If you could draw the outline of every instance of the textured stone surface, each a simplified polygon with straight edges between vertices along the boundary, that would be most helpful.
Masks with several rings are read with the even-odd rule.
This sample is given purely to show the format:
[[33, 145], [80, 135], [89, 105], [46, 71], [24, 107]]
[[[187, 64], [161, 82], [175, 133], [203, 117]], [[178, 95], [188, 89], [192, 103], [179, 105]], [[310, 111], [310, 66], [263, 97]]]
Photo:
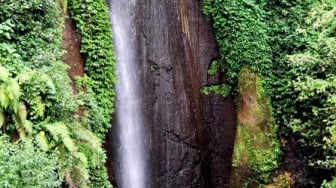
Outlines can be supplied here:
[[[137, 64], [139, 68], [138, 72], [141, 80], [143, 91], [143, 103], [147, 136], [143, 142], [148, 146], [148, 157], [150, 172], [150, 183], [153, 188], [160, 187], [164, 188], [179, 187], [188, 188], [209, 187], [227, 187], [230, 179], [232, 147], [235, 133], [235, 117], [234, 102], [231, 97], [222, 97], [213, 95], [205, 96], [199, 92], [202, 87], [211, 84], [222, 83], [225, 75], [208, 76], [207, 70], [211, 61], [216, 58], [218, 54], [215, 40], [210, 25], [206, 23], [200, 10], [200, 2], [193, 0], [169, 0], [165, 1], [149, 0], [138, 1], [136, 22], [138, 58]], [[114, 126], [110, 133], [111, 150], [117, 151], [118, 147], [115, 134], [118, 127]], [[116, 176], [118, 176], [118, 158], [114, 156], [113, 161]]]
[[250, 187], [258, 187], [250, 178], [256, 180], [262, 175], [256, 176], [259, 174], [264, 174], [264, 180], [266, 180], [265, 175], [271, 175], [271, 172], [262, 171], [262, 169], [266, 169], [277, 168], [277, 161], [276, 144], [277, 142], [275, 134], [275, 129], [272, 120], [269, 103], [269, 99], [264, 93], [261, 82], [262, 82], [261, 77], [252, 72], [251, 68], [245, 65], [240, 71], [238, 81], [238, 91], [239, 93], [237, 99], [237, 124], [238, 124], [234, 146], [233, 163], [233, 168], [230, 181], [230, 188], [240, 188], [245, 186]]

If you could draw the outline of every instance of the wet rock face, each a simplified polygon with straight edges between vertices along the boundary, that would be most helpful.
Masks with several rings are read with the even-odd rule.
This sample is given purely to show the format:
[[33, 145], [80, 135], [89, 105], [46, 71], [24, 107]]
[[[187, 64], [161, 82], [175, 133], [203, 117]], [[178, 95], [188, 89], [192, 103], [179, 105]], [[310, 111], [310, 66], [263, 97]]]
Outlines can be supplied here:
[[139, 54], [141, 54], [140, 64], [142, 65], [145, 103], [145, 115], [147, 120], [149, 139], [149, 151], [150, 155], [149, 160], [152, 173], [152, 187], [201, 187], [203, 184], [201, 169], [201, 152], [198, 140], [202, 130], [197, 130], [203, 123], [201, 110], [199, 90], [200, 88], [200, 65], [195, 58], [191, 48], [191, 40], [182, 30], [190, 25], [188, 23], [189, 19], [186, 16], [185, 2], [181, 1], [185, 6], [182, 10], [180, 1], [161, 1], [149, 0], [139, 3], [139, 16], [138, 20], [139, 32]]
[[149, 159], [151, 171], [152, 187], [227, 187], [231, 165], [231, 158], [234, 136], [235, 119], [234, 104], [232, 99], [218, 96], [203, 96], [200, 92], [201, 87], [210, 84], [221, 83], [224, 77], [220, 75], [213, 77], [207, 76], [207, 70], [212, 59], [216, 58], [218, 54], [215, 40], [210, 25], [204, 20], [199, 2], [192, 0], [171, 0], [167, 1], [146, 0], [139, 2], [137, 19], [139, 64], [141, 68], [144, 93], [144, 109], [148, 135]]
[[[201, 94], [200, 89], [204, 86], [211, 84], [223, 83], [224, 75], [209, 76], [207, 72], [210, 62], [218, 56], [218, 51], [211, 27], [204, 19], [199, 2], [194, 0], [167, 0], [163, 1], [151, 0], [138, 0], [136, 15], [137, 47], [139, 72], [143, 90], [143, 106], [147, 137], [144, 142], [148, 148], [148, 159], [150, 171], [149, 175], [151, 187], [155, 188], [188, 187], [194, 188], [203, 187], [228, 187], [231, 168], [231, 158], [235, 132], [235, 116], [234, 102], [232, 98], [212, 95], [206, 96]], [[117, 142], [111, 142], [114, 149], [118, 148]], [[112, 163], [118, 163], [116, 157]], [[111, 132], [118, 129], [114, 127]], [[110, 137], [115, 137], [113, 132]]]

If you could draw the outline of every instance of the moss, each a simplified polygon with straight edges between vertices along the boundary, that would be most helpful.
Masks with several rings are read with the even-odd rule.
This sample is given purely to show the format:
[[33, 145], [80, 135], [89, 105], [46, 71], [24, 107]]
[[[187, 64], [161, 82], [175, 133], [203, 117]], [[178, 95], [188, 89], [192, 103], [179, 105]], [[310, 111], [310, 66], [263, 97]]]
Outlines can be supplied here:
[[233, 171], [230, 186], [233, 187], [241, 187], [254, 185], [258, 185], [266, 183], [271, 179], [272, 175], [278, 166], [278, 157], [280, 153], [280, 147], [275, 135], [276, 129], [273, 122], [272, 114], [272, 110], [269, 104], [269, 100], [265, 94], [261, 77], [251, 71], [250, 67], [246, 66], [241, 69], [239, 74], [238, 87], [238, 110], [237, 115], [238, 125], [234, 147], [233, 162]]

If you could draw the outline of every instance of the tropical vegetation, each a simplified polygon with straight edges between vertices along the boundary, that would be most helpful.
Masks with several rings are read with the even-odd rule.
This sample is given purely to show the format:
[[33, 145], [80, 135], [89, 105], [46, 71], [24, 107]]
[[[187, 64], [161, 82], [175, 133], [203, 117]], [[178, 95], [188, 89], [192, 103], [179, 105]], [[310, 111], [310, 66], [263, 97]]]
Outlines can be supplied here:
[[[251, 67], [251, 71], [259, 75], [263, 81], [262, 88], [270, 99], [270, 107], [275, 124], [278, 128], [277, 133], [278, 140], [281, 141], [284, 150], [288, 145], [295, 145], [297, 149], [288, 151], [293, 153], [297, 160], [302, 162], [301, 169], [308, 169], [304, 181], [296, 186], [312, 187], [321, 185], [323, 178], [325, 187], [331, 186], [334, 182], [326, 183], [336, 173], [336, 143], [335, 114], [336, 106], [335, 99], [336, 95], [335, 90], [336, 83], [335, 76], [335, 53], [335, 27], [336, 1], [332, 0], [282, 0], [278, 1], [252, 0], [242, 1], [202, 0], [203, 11], [209, 21], [213, 26], [220, 51], [220, 55], [217, 64], [218, 69], [228, 74], [227, 82], [232, 88], [231, 93], [235, 94], [240, 93], [237, 89], [239, 77], [239, 73], [246, 65]], [[254, 179], [259, 179], [259, 185], [264, 185], [272, 179], [265, 179], [263, 174], [255, 173]], [[288, 154], [283, 153], [283, 162]], [[280, 172], [272, 168], [275, 175]], [[256, 172], [261, 172], [257, 168]]]
[[[115, 61], [107, 6], [105, 0], [0, 0], [0, 187], [111, 187], [105, 167], [106, 155], [102, 147], [103, 140], [111, 125], [111, 115], [114, 110], [114, 84], [116, 79], [114, 67]], [[241, 130], [241, 139], [248, 142], [240, 146], [251, 156], [252, 179], [246, 180], [245, 185], [265, 186], [279, 177], [289, 178], [291, 169], [283, 164], [289, 155], [302, 164], [304, 169], [303, 181], [294, 178], [294, 185], [306, 187], [335, 187], [336, 177], [336, 9], [336, 0], [201, 0], [204, 14], [213, 27], [220, 54], [211, 64], [207, 74], [213, 75], [220, 71], [227, 75], [226, 83], [204, 87], [200, 90], [203, 94], [234, 95], [238, 101], [241, 92], [247, 88], [257, 88], [258, 109], [270, 117], [265, 118], [271, 127], [269, 135], [259, 137], [269, 142], [271, 152], [252, 146], [254, 138], [248, 135], [250, 127], [238, 125]], [[64, 54], [62, 34], [65, 16], [70, 16], [80, 35], [81, 55], [85, 62], [85, 75], [72, 81], [67, 72], [69, 67], [62, 59]], [[243, 77], [256, 77], [255, 85], [242, 83]], [[73, 92], [72, 84], [77, 88], [78, 92]], [[288, 151], [287, 147], [296, 147]], [[279, 149], [281, 143], [283, 153]]]
[[[91, 13], [92, 20], [99, 20], [94, 25], [101, 25], [101, 30], [95, 32], [100, 34], [94, 44], [84, 41], [93, 41], [89, 36], [93, 36], [91, 31], [82, 31], [83, 43], [92, 46], [83, 48], [83, 52], [88, 56], [87, 60], [86, 77], [78, 79], [78, 87], [82, 89], [75, 95], [71, 86], [72, 82], [67, 72], [68, 66], [63, 62], [62, 57], [65, 52], [62, 48], [62, 34], [66, 12], [66, 7], [76, 9], [76, 1], [40, 0], [7, 0], [0, 2], [0, 138], [0, 181], [1, 187], [60, 187], [64, 185], [71, 187], [110, 187], [105, 166], [106, 155], [102, 147], [103, 137], [110, 125], [110, 119], [113, 108], [113, 68], [114, 63], [111, 34], [106, 5], [103, 1], [91, 1], [94, 6], [87, 3], [87, 7], [80, 7], [84, 12]], [[105, 73], [93, 73], [90, 64], [103, 68]], [[98, 46], [103, 44], [98, 39], [105, 42], [103, 47]], [[83, 111], [82, 115], [78, 114], [79, 109]], [[102, 78], [109, 81], [100, 82]], [[101, 19], [97, 14], [104, 15]]]

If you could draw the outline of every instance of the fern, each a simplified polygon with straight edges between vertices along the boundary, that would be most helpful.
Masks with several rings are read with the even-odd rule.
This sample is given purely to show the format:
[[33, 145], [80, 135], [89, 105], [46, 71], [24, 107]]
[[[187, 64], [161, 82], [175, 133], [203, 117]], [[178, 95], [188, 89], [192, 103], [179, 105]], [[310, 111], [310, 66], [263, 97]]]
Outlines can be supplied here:
[[[62, 4], [65, 11], [67, 6], [67, 0], [56, 1], [34, 0], [30, 1], [22, 0], [9, 0], [1, 2], [0, 17], [0, 124], [2, 134], [13, 135], [20, 134], [20, 140], [35, 140], [39, 148], [46, 153], [50, 153], [54, 151], [60, 167], [52, 171], [58, 173], [63, 180], [67, 182], [70, 187], [84, 187], [91, 186], [90, 176], [99, 176], [95, 174], [90, 174], [95, 165], [102, 164], [104, 160], [104, 154], [101, 148], [101, 142], [90, 131], [83, 128], [83, 123], [77, 123], [74, 114], [78, 109], [79, 102], [72, 93], [69, 77], [67, 73], [68, 66], [61, 61], [63, 53], [62, 46], [62, 31], [64, 14], [58, 5]], [[102, 137], [110, 123], [109, 119], [113, 103], [109, 101], [111, 97], [106, 97], [108, 108], [99, 108], [95, 106], [87, 106], [90, 112], [90, 125], [86, 124], [85, 127], [91, 127], [97, 133], [101, 133]], [[109, 79], [97, 79], [105, 83], [112, 83], [111, 75], [114, 71], [108, 71]], [[106, 37], [110, 37], [110, 27], [104, 27], [104, 32], [109, 31]], [[37, 187], [52, 187], [56, 186], [47, 183]], [[102, 13], [108, 22], [106, 7]], [[111, 60], [110, 55], [107, 62], [107, 67], [111, 67]], [[111, 90], [112, 84], [103, 84]], [[112, 47], [111, 39], [107, 48]], [[32, 169], [28, 169], [23, 172], [28, 173]], [[12, 181], [21, 181], [18, 177]], [[104, 99], [99, 105], [105, 104]], [[87, 101], [84, 102], [83, 106], [87, 105]], [[26, 186], [13, 186], [17, 188]], [[100, 100], [106, 95], [101, 95]], [[97, 92], [91, 95], [96, 96]], [[113, 93], [108, 95], [113, 97]], [[5, 187], [2, 183], [0, 187]], [[91, 10], [96, 12], [95, 8]], [[104, 21], [105, 25], [109, 23]], [[96, 108], [91, 111], [92, 107]]]
[[56, 142], [60, 142], [64, 145], [67, 150], [71, 152], [75, 152], [77, 149], [73, 141], [70, 136], [70, 133], [68, 128], [65, 124], [61, 122], [57, 122], [57, 123], [48, 124], [44, 125], [44, 126], [49, 133], [50, 133], [52, 137]]
[[10, 102], [9, 97], [7, 95], [6, 87], [3, 83], [1, 86], [0, 84], [0, 102], [1, 108], [5, 108], [5, 110], [8, 106]]
[[71, 173], [73, 176], [73, 177], [77, 183], [77, 186], [83, 188], [87, 188], [88, 186], [89, 174], [88, 169], [84, 167], [81, 165], [73, 165], [71, 169]]
[[50, 188], [57, 187], [61, 187], [61, 180], [58, 175], [57, 172], [59, 168], [58, 158], [56, 154], [52, 151], [47, 153], [39, 150], [35, 146], [32, 141], [22, 141], [15, 143], [11, 143], [9, 137], [5, 136], [0, 136], [0, 187], [46, 187]]
[[[13, 101], [12, 102], [13, 106], [13, 110], [17, 109], [18, 104], [19, 99], [21, 95], [20, 87], [18, 83], [15, 79], [8, 79], [8, 81], [6, 83], [6, 89], [9, 100]], [[13, 104], [13, 102], [17, 102], [18, 103], [15, 103]]]
[[36, 140], [39, 147], [44, 151], [48, 151], [50, 147], [49, 148], [49, 143], [45, 133], [46, 132], [43, 131], [39, 132], [37, 135], [36, 133], [35, 140]]
[[30, 121], [21, 119], [20, 118], [18, 115], [13, 115], [13, 119], [14, 119], [16, 126], [17, 124], [17, 129], [19, 132], [21, 138], [24, 138], [32, 134], [33, 131], [32, 124]]
[[1, 66], [0, 67], [0, 77], [1, 81], [7, 81], [9, 77], [9, 72], [5, 67]]

